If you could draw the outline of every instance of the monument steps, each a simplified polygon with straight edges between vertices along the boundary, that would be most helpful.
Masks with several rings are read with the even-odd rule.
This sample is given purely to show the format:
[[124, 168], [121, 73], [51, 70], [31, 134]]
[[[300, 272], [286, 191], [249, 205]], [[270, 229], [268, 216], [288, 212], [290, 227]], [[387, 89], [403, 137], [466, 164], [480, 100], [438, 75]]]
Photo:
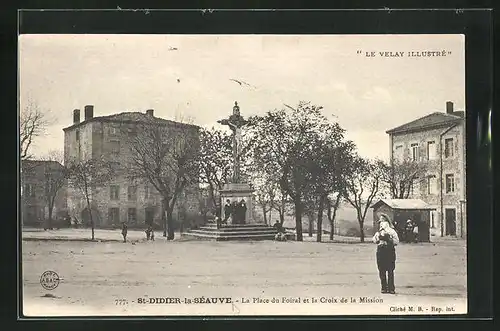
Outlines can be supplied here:
[[264, 224], [235, 224], [223, 225], [218, 230], [216, 224], [208, 224], [196, 229], [192, 229], [184, 233], [182, 235], [196, 239], [221, 241], [226, 240], [274, 240], [275, 236], [277, 232], [275, 228]]

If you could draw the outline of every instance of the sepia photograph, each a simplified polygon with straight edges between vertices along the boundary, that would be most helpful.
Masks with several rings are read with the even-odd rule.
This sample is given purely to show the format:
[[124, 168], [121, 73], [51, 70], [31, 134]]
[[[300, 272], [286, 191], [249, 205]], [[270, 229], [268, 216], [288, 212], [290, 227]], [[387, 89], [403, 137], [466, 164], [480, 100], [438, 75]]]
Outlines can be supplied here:
[[21, 287], [22, 314], [27, 317], [157, 316], [238, 316], [455, 315], [467, 313], [467, 253], [465, 35], [453, 34], [141, 34], [20, 34], [18, 41], [20, 195]]

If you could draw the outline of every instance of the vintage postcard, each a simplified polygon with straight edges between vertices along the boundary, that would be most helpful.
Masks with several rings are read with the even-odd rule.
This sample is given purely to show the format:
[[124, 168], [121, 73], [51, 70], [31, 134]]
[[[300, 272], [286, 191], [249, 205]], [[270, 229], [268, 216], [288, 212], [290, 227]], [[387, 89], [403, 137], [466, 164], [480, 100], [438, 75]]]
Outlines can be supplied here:
[[467, 313], [467, 260], [465, 90], [465, 35], [69, 35], [23, 34], [19, 36], [20, 159], [22, 266], [22, 314], [27, 317], [156, 316], [390, 315], [438, 315]]

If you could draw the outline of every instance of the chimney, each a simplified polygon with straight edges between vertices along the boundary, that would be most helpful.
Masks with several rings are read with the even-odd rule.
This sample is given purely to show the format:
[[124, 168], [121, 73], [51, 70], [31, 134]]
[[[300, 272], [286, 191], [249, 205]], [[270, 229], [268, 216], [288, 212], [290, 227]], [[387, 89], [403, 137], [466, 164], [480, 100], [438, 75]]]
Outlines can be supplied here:
[[80, 123], [80, 109], [74, 109], [73, 114], [73, 123], [76, 124]]
[[88, 120], [93, 118], [93, 114], [94, 106], [92, 105], [86, 105], [84, 109], [85, 113], [85, 120]]
[[153, 118], [154, 114], [154, 109], [148, 109], [147, 111], [146, 109], [146, 113], [148, 116], [152, 116]]
[[449, 101], [447, 101], [446, 104], [446, 113], [449, 114], [453, 114], [453, 102]]

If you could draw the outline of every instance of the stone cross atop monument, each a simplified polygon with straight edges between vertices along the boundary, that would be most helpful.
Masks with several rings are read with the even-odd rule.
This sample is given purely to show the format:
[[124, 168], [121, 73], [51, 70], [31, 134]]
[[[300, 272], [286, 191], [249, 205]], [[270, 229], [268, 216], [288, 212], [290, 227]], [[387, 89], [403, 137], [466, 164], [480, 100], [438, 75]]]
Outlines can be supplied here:
[[229, 126], [233, 133], [232, 136], [233, 162], [233, 166], [232, 183], [241, 183], [240, 168], [241, 144], [241, 133], [242, 127], [246, 125], [249, 122], [243, 118], [240, 114], [240, 109], [236, 100], [233, 109], [233, 114], [226, 119], [219, 120], [218, 123]]

